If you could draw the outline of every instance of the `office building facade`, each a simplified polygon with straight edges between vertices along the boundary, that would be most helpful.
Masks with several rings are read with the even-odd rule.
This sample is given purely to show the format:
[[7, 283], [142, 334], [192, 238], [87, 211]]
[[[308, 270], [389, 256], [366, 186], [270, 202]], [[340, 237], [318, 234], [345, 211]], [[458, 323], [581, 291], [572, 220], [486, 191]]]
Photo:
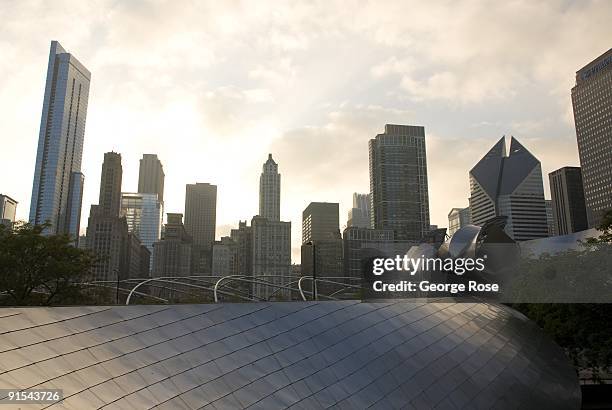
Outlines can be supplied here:
[[582, 177], [588, 224], [590, 228], [598, 227], [605, 212], [612, 209], [612, 81], [612, 48], [576, 72], [576, 82], [571, 91], [573, 109]]
[[128, 232], [127, 225], [125, 219], [109, 215], [98, 205], [92, 205], [90, 211], [88, 222], [86, 238], [86, 248], [92, 251], [98, 257], [92, 269], [93, 280], [114, 281], [121, 279], [126, 279], [128, 275], [124, 271], [122, 263]]
[[314, 241], [334, 238], [339, 235], [339, 203], [311, 202], [304, 210], [302, 216], [302, 243]]
[[150, 264], [150, 251], [143, 246], [137, 235], [129, 232], [126, 218], [121, 215], [121, 195], [122, 173], [121, 155], [114, 152], [105, 153], [101, 176], [99, 199], [99, 204], [91, 206], [87, 230], [85, 247], [93, 252], [98, 257], [92, 270], [94, 280], [115, 281], [131, 278], [138, 278], [147, 277]]
[[270, 153], [267, 160], [264, 164], [260, 178], [259, 201], [259, 216], [267, 218], [271, 221], [280, 221], [280, 202], [281, 176], [278, 171], [278, 165], [273, 159]]
[[[189, 276], [191, 272], [192, 262], [192, 239], [187, 232], [183, 223], [183, 215], [179, 213], [167, 213], [167, 221], [164, 231], [164, 237], [153, 244], [153, 265], [151, 276], [155, 278], [164, 277], [170, 277]], [[171, 284], [159, 283], [167, 289], [161, 289], [156, 292], [158, 296], [169, 299], [177, 298], [181, 295], [174, 291], [174, 287]]]
[[465, 226], [471, 223], [470, 208], [466, 207], [467, 208], [452, 208], [448, 215], [448, 230], [447, 232], [448, 236], [452, 236], [456, 231]]
[[81, 171], [81, 166], [91, 73], [73, 56], [66, 52], [57, 41], [52, 41], [49, 56], [36, 160], [29, 219], [30, 223], [39, 225], [48, 222], [52, 225], [44, 232], [51, 234], [69, 234], [75, 239], [79, 236], [84, 177]]
[[16, 210], [18, 202], [10, 197], [6, 195], [0, 194], [0, 224], [7, 225], [5, 226], [11, 227], [15, 221], [16, 215]]
[[369, 228], [371, 227], [371, 201], [370, 194], [353, 193], [353, 203], [351, 208], [348, 213], [347, 225], [348, 227]]
[[165, 176], [161, 162], [155, 154], [143, 154], [143, 158], [141, 160], [140, 158], [138, 188], [138, 193], [149, 194], [156, 194], [159, 201], [163, 204], [164, 198], [164, 182]]
[[197, 273], [210, 273], [212, 266], [212, 247], [215, 239], [216, 225], [217, 186], [207, 183], [197, 183], [195, 184], [188, 184], [186, 187], [184, 227], [186, 231], [191, 237], [193, 242], [192, 267], [192, 272]]
[[98, 258], [93, 268], [94, 279], [114, 281], [120, 279], [124, 279], [128, 276], [122, 263], [124, 259], [128, 231], [125, 218], [120, 218], [120, 198], [122, 179], [122, 172], [121, 155], [114, 152], [106, 152], [104, 156], [102, 167], [99, 196], [99, 204], [91, 206], [88, 222], [87, 233], [87, 248], [93, 251]]
[[317, 289], [318, 295], [330, 295], [342, 288], [347, 282], [344, 278], [343, 249], [343, 243], [341, 235], [338, 231], [334, 237], [326, 239], [312, 241], [302, 244], [301, 249], [301, 275], [311, 276], [317, 279]]
[[163, 213], [163, 204], [159, 201], [156, 193], [131, 193], [123, 192], [121, 195], [121, 214], [126, 220], [129, 232], [134, 233], [147, 248], [152, 256], [153, 250], [153, 243], [157, 241], [161, 238], [161, 233]]
[[125, 249], [125, 259], [124, 264], [127, 271], [127, 278], [131, 279], [136, 278], [148, 278], [149, 276], [151, 259], [151, 251], [145, 246], [141, 242], [137, 235], [132, 232], [128, 232], [126, 236]]
[[393, 229], [396, 239], [418, 241], [429, 231], [430, 222], [429, 211], [426, 148], [424, 127], [420, 126], [398, 125], [386, 124], [384, 133], [377, 136], [369, 141], [369, 161], [371, 205], [371, 227], [378, 229]]
[[548, 237], [549, 233], [546, 212], [541, 166], [539, 161], [512, 136], [509, 156], [506, 152], [505, 137], [502, 137], [480, 161], [469, 171], [470, 187], [470, 212], [472, 223], [478, 226], [482, 226], [491, 219], [502, 216], [506, 218], [505, 232], [516, 241], [520, 241]]
[[[329, 278], [343, 276], [343, 264], [342, 241], [339, 228], [339, 203], [311, 202], [303, 212], [302, 217], [301, 273], [305, 275], [316, 276], [317, 279], [333, 280]], [[334, 286], [328, 283], [321, 283], [318, 289], [325, 294], [333, 293]]]
[[215, 241], [212, 253], [212, 275], [225, 276], [238, 274], [236, 269], [237, 249], [237, 244], [231, 237], [225, 236], [220, 239], [220, 241]]
[[556, 235], [564, 235], [588, 229], [588, 222], [583, 187], [582, 175], [580, 167], [564, 167], [549, 173], [552, 212], [553, 216], [555, 232]]
[[[271, 220], [260, 216], [254, 216], [251, 223], [252, 233], [252, 253], [253, 263], [252, 272], [253, 276], [259, 276], [261, 280], [277, 285], [286, 286], [289, 281], [287, 277], [291, 271], [291, 223], [287, 222]], [[287, 300], [290, 296], [288, 291], [261, 283], [253, 283], [253, 296], [258, 299], [271, 300]]]
[[403, 256], [413, 246], [417, 244], [415, 241], [397, 240], [393, 229], [373, 229], [367, 228], [347, 227], [343, 232], [343, 255], [344, 275], [353, 278], [362, 278], [365, 273], [364, 268], [366, 263], [373, 257], [383, 257], [394, 258], [398, 255]]
[[108, 152], [104, 154], [104, 161], [102, 167], [99, 198], [100, 211], [107, 215], [117, 217], [120, 215], [121, 201], [122, 169], [121, 154], [114, 152]]
[[555, 227], [553, 211], [552, 205], [552, 201], [550, 200], [545, 200], [546, 216], [547, 225], [548, 229], [548, 236], [556, 236], [557, 234], [556, 227]]
[[235, 270], [237, 275], [252, 275], [253, 263], [253, 244], [252, 227], [248, 226], [246, 221], [239, 221], [239, 227], [236, 229], [232, 229], [230, 233], [230, 238], [236, 243], [236, 249]]

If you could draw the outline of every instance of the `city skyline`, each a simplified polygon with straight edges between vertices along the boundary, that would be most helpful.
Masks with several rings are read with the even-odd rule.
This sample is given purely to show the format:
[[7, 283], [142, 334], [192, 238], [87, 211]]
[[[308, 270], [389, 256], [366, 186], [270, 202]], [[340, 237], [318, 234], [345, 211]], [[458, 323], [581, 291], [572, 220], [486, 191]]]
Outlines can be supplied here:
[[[21, 177], [6, 181], [0, 190], [18, 200], [17, 219], [27, 220], [35, 150], [49, 39], [57, 39], [93, 72], [82, 166], [86, 178], [80, 230], [84, 232], [89, 205], [97, 202], [101, 154], [113, 150], [122, 154], [124, 170], [123, 192], [137, 192], [138, 160], [146, 153], [157, 154], [166, 171], [165, 212], [184, 212], [184, 184], [196, 181], [219, 185], [216, 239], [228, 234], [231, 227], [257, 213], [258, 172], [266, 155], [271, 152], [284, 173], [280, 218], [299, 225], [301, 211], [311, 201], [340, 202], [341, 226], [346, 224], [345, 215], [351, 207], [352, 192], [368, 192], [367, 143], [385, 123], [418, 124], [426, 127], [431, 223], [445, 227], [449, 206], [467, 206], [467, 173], [483, 154], [482, 149], [504, 134], [518, 136], [522, 143], [540, 159], [544, 175], [562, 166], [579, 166], [569, 91], [576, 71], [608, 48], [609, 29], [593, 22], [604, 18], [609, 8], [592, 2], [565, 8], [549, 5], [529, 6], [519, 3], [507, 9], [497, 5], [489, 7], [493, 18], [505, 11], [508, 19], [517, 19], [522, 9], [532, 6], [548, 16], [543, 27], [509, 33], [490, 27], [503, 44], [522, 43], [528, 38], [544, 38], [547, 43], [538, 43], [491, 66], [500, 52], [511, 56], [507, 48], [487, 49], [487, 42], [474, 49], [467, 40], [473, 35], [468, 23], [478, 16], [474, 10], [465, 10], [451, 29], [462, 42], [446, 57], [419, 48], [410, 53], [398, 45], [398, 33], [390, 29], [387, 40], [374, 36], [370, 47], [390, 42], [366, 61], [358, 61], [350, 75], [367, 85], [362, 88], [339, 80], [350, 66], [332, 57], [329, 64], [338, 65], [326, 81], [321, 80], [320, 70], [325, 71], [334, 48], [322, 47], [321, 68], [305, 62], [301, 52], [313, 53], [316, 46], [324, 43], [326, 21], [302, 39], [299, 32], [316, 14], [316, 7], [306, 9], [295, 30], [283, 37], [276, 31], [275, 44], [257, 45], [240, 72], [222, 72], [240, 51], [240, 45], [224, 49], [233, 40], [241, 40], [262, 23], [248, 20], [244, 31], [226, 31], [215, 24], [219, 43], [210, 49], [177, 46], [175, 38], [150, 47], [154, 39], [134, 38], [122, 45], [126, 35], [115, 22], [98, 21], [100, 29], [113, 35], [96, 39], [96, 33], [59, 28], [25, 35], [19, 50], [6, 46], [19, 73], [7, 64], [0, 65], [2, 77], [11, 79], [0, 99], [3, 111], [11, 114], [0, 127], [0, 135], [8, 136], [7, 160], [1, 164], [3, 174], [16, 171]], [[588, 45], [568, 38], [536, 34], [571, 18], [573, 31], [587, 26], [600, 31]], [[393, 13], [378, 11], [372, 23], [359, 14], [357, 20], [375, 34], [377, 24], [391, 21]], [[299, 260], [300, 229], [292, 230], [294, 260]], [[337, 35], [356, 37], [355, 27], [341, 26]], [[184, 29], [195, 36], [207, 34], [188, 21]], [[448, 39], [437, 28], [423, 27], [440, 41]], [[181, 60], [182, 68], [158, 59], [162, 55]], [[189, 82], [191, 72], [207, 75], [207, 81]], [[239, 8], [226, 10], [226, 15], [244, 18]], [[128, 19], [132, 11], [119, 8], [116, 15]], [[46, 17], [60, 27], [61, 17], [52, 13]], [[476, 71], [469, 73], [457, 68], [465, 62]], [[265, 53], [272, 53], [277, 59], [268, 61]], [[296, 104], [295, 94], [307, 98]], [[207, 61], [207, 51], [217, 56]], [[520, 60], [522, 68], [510, 64]], [[555, 150], [547, 149], [554, 140]]]

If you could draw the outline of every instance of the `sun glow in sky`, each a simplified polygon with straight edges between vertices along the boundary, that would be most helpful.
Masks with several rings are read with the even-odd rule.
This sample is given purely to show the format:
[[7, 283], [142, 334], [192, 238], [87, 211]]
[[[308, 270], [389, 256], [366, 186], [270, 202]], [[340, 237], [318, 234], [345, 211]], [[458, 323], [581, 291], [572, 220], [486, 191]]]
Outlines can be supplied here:
[[515, 135], [541, 162], [548, 197], [548, 172], [565, 165], [579, 165], [569, 96], [576, 71], [612, 46], [612, 3], [608, 1], [416, 2], [203, 2], [141, 1], [119, 2], [100, 0], [92, 3], [24, 1], [0, 3], [0, 110], [2, 117], [0, 124], [0, 192], [19, 200], [18, 218], [27, 219], [28, 215], [50, 40], [57, 40], [92, 72], [83, 161], [85, 180], [82, 227], [86, 226], [90, 205], [98, 202], [100, 172], [104, 152], [113, 150], [123, 155], [123, 191], [137, 191], [138, 161], [144, 153], [156, 153], [164, 164], [166, 212], [184, 212], [185, 183], [206, 182], [218, 185], [217, 238], [258, 212], [258, 176], [268, 153], [272, 153], [282, 174], [281, 218], [292, 222], [293, 262], [299, 262], [302, 211], [310, 201], [340, 202], [340, 225], [345, 225], [352, 193], [369, 191], [367, 142], [389, 123], [425, 125], [427, 141], [431, 223], [446, 226], [449, 209], [468, 205], [468, 171], [502, 135]]

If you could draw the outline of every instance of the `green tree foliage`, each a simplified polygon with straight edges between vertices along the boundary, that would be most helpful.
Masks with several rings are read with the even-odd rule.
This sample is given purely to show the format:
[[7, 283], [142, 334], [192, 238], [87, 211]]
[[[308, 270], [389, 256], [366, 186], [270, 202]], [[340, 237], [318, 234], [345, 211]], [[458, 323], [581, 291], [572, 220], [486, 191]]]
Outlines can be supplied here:
[[14, 306], [32, 305], [41, 306], [64, 304], [80, 304], [93, 303], [95, 295], [80, 284], [87, 279], [95, 259], [91, 253], [73, 246], [69, 237], [65, 235], [41, 235], [47, 225], [35, 226], [25, 223], [17, 223], [11, 228], [0, 224], [0, 304]]
[[596, 246], [588, 243], [582, 245], [582, 249], [570, 250], [553, 254], [544, 253], [538, 257], [522, 257], [512, 271], [512, 277], [505, 289], [505, 300], [512, 300], [516, 302], [560, 303], [608, 303], [612, 297], [612, 248], [610, 244]]
[[[565, 350], [578, 370], [588, 371], [594, 381], [601, 381], [601, 377], [608, 377], [612, 363], [612, 304], [601, 303], [563, 304], [517, 304], [513, 306], [535, 322]], [[612, 244], [612, 209], [605, 214], [601, 224], [598, 228], [602, 233], [599, 237], [589, 239], [585, 244], [586, 249], [579, 257], [583, 257], [590, 252], [596, 253]], [[608, 281], [612, 273], [612, 265], [605, 262], [597, 268], [593, 267], [593, 271], [607, 272]], [[566, 259], [565, 263], [572, 263]]]

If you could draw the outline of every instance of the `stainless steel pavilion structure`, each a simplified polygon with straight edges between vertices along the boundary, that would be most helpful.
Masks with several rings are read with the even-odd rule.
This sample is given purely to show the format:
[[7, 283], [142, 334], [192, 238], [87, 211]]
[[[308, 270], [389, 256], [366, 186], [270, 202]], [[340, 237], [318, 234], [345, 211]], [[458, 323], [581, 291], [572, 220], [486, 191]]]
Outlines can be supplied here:
[[217, 409], [240, 408], [263, 409], [288, 408], [300, 409], [335, 408], [339, 409], [392, 408], [423, 409], [500, 408], [579, 409], [581, 398], [577, 376], [560, 348], [548, 339], [536, 325], [514, 310], [500, 305], [461, 303], [422, 303], [399, 300], [385, 303], [362, 303], [355, 301], [199, 304], [195, 305], [157, 305], [33, 308], [7, 308], [0, 311], [0, 389], [63, 389], [63, 401], [43, 404], [21, 404], [20, 408], [111, 409]]

